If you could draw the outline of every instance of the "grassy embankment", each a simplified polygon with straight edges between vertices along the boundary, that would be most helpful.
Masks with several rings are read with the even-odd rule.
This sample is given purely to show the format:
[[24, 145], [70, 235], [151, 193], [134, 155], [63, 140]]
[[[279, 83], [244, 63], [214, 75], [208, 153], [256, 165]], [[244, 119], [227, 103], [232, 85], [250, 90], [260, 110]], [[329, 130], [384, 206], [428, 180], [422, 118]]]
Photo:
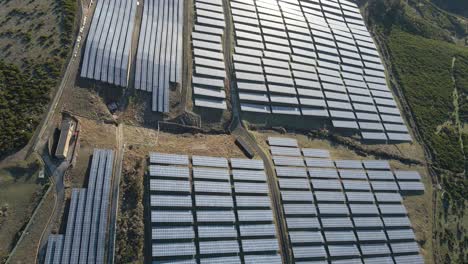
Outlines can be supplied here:
[[466, 175], [466, 158], [468, 138], [467, 121], [468, 111], [468, 48], [462, 46], [464, 42], [461, 38], [467, 35], [466, 20], [449, 14], [426, 1], [368, 1], [367, 11], [369, 15], [369, 23], [381, 39], [389, 54], [394, 76], [411, 110], [421, 136], [432, 155], [432, 167], [438, 176], [441, 189], [436, 192], [437, 203], [435, 228], [436, 246], [435, 263], [464, 263], [468, 262], [467, 241], [468, 221], [466, 211], [468, 192], [468, 181]]

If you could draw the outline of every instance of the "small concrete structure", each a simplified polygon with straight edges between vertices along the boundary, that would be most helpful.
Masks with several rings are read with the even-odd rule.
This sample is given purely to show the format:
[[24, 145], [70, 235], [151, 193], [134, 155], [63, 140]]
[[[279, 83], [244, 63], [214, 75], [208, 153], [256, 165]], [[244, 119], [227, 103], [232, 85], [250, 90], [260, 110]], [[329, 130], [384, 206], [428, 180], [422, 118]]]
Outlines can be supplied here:
[[62, 121], [60, 135], [55, 154], [56, 157], [60, 159], [66, 159], [67, 157], [69, 147], [70, 139], [72, 138], [73, 132], [75, 128], [75, 122], [74, 122], [70, 119], [63, 119]]

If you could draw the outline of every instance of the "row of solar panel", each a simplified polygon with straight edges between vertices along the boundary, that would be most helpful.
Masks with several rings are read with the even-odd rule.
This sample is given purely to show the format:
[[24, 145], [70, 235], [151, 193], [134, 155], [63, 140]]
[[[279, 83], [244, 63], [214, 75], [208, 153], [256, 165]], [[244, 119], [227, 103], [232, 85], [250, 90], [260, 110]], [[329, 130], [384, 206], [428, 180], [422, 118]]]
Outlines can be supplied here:
[[182, 65], [183, 43], [183, 14], [184, 2], [181, 0], [152, 0], [144, 2], [141, 27], [138, 43], [138, 49], [136, 59], [135, 82], [135, 88], [144, 91], [152, 92], [152, 110], [158, 112], [169, 112], [169, 87], [171, 83], [182, 84]]
[[226, 76], [226, 72], [223, 51], [223, 41], [225, 22], [223, 5], [222, 1], [203, 1], [195, 0], [195, 23], [192, 35], [193, 63], [194, 67], [192, 81], [195, 106], [219, 109], [226, 109], [226, 93], [224, 87], [224, 81]]
[[[279, 8], [276, 3], [267, 5], [252, 2], [248, 4], [231, 1], [231, 6], [236, 34], [237, 45], [234, 57], [236, 73], [243, 111], [300, 115], [312, 115], [333, 118], [334, 127], [365, 130], [370, 130], [362, 135], [371, 139], [379, 136], [383, 140], [388, 138], [382, 132], [388, 130], [388, 135], [391, 140], [411, 141], [392, 95], [386, 86], [384, 68], [381, 64], [377, 50], [358, 12], [356, 15], [361, 26], [342, 24], [325, 20], [321, 11], [317, 11], [312, 14], [306, 12], [306, 6], [293, 5], [279, 2], [279, 6], [284, 5], [295, 8]], [[344, 58], [340, 61], [336, 43], [338, 43], [342, 56], [348, 56], [354, 59]], [[379, 116], [376, 105], [382, 113], [390, 114]], [[331, 92], [322, 93], [321, 88], [331, 90]], [[340, 67], [340, 63], [347, 63], [352, 65]], [[317, 57], [319, 60], [319, 67], [315, 70]], [[337, 108], [329, 112], [322, 108]], [[308, 98], [310, 97], [327, 98], [327, 100]], [[315, 4], [318, 10], [322, 10], [319, 4]], [[346, 85], [346, 89], [341, 78], [342, 74]], [[353, 110], [360, 114], [354, 115], [350, 110]], [[275, 68], [284, 64], [284, 69]], [[383, 126], [381, 121], [390, 123]], [[318, 80], [317, 71], [320, 77], [321, 85]], [[347, 70], [340, 74], [340, 69]], [[358, 124], [355, 120], [363, 119]], [[367, 77], [361, 76], [364, 71]], [[346, 95], [353, 92], [357, 95]], [[263, 83], [268, 83], [268, 89]], [[350, 99], [355, 102], [349, 104]], [[306, 20], [312, 25], [307, 25]], [[342, 20], [340, 16], [334, 16]], [[287, 63], [292, 59], [293, 63]], [[363, 66], [368, 68], [361, 70]], [[403, 125], [395, 125], [391, 122]]]
[[[153, 248], [153, 258], [163, 262], [177, 263], [174, 259], [185, 258], [190, 262], [199, 259], [201, 263], [220, 263], [217, 261], [240, 261], [242, 257], [229, 255], [244, 255], [245, 263], [281, 263], [281, 258], [278, 254], [278, 243], [270, 204], [266, 182], [266, 176], [263, 170], [263, 163], [239, 159], [232, 159], [233, 167], [254, 167], [254, 170], [232, 170], [234, 184], [235, 196], [231, 195], [230, 173], [226, 159], [211, 157], [202, 157], [194, 156], [191, 160], [186, 156], [166, 155], [162, 153], [150, 153], [150, 162], [157, 164], [180, 164], [187, 166], [192, 165], [194, 173], [193, 184], [195, 195], [191, 196], [191, 184], [186, 176], [179, 179], [167, 179], [168, 173], [150, 180], [150, 191], [157, 192], [150, 195]], [[155, 165], [150, 166], [164, 169], [171, 168], [185, 171], [188, 175], [188, 167], [179, 167]], [[196, 165], [214, 165], [225, 169], [212, 169], [196, 167]], [[251, 179], [263, 181], [254, 183], [242, 181]], [[199, 175], [204, 175], [204, 180], [200, 180]], [[167, 194], [176, 191], [179, 195]], [[252, 193], [256, 196], [245, 195]], [[157, 173], [149, 175], [161, 175]], [[197, 244], [199, 249], [197, 253]]]
[[[189, 157], [186, 155], [168, 154], [164, 153], [150, 152], [150, 164], [171, 165], [189, 165]], [[228, 160], [224, 158], [201, 156], [193, 156], [192, 161], [194, 166], [211, 167], [228, 168]], [[235, 169], [264, 170], [263, 161], [259, 160], [237, 158], [230, 159], [232, 168]]]
[[[388, 161], [365, 161], [343, 160], [335, 162], [329, 159], [331, 155], [322, 155], [326, 157], [313, 159], [302, 157], [297, 140], [290, 138], [268, 138], [269, 143], [272, 154], [292, 155], [286, 158], [298, 159], [297, 164], [285, 163], [275, 168], [278, 176], [283, 211], [285, 216], [294, 259], [296, 263], [306, 262], [312, 260], [319, 260], [348, 263], [373, 263], [383, 256], [392, 264], [394, 258], [399, 258], [401, 254], [410, 254], [415, 260], [420, 259], [418, 245], [414, 242], [415, 236], [405, 208], [402, 204], [402, 197], [395, 182], [395, 178]], [[398, 173], [398, 178], [407, 179], [421, 179], [418, 173], [402, 171]], [[385, 191], [392, 190], [392, 192], [372, 192], [374, 187]], [[328, 168], [306, 168], [305, 165], [315, 165]], [[407, 252], [397, 251], [404, 246], [408, 246]], [[393, 181], [376, 181], [375, 176], [379, 179], [390, 179]], [[304, 160], [313, 160], [314, 162], [304, 162]], [[375, 170], [367, 170], [363, 168], [372, 168]]]
[[[46, 252], [46, 259], [49, 259], [53, 263], [76, 263], [80, 262], [97, 263], [104, 263], [108, 213], [108, 205], [110, 201], [110, 192], [113, 164], [113, 150], [107, 150], [95, 149], [93, 156], [90, 172], [89, 180], [87, 189], [73, 189], [72, 193], [65, 234], [60, 249], [55, 245], [55, 250], [51, 251], [49, 256], [49, 251]], [[54, 247], [56, 236], [50, 235], [48, 242], [50, 247]]]
[[103, 0], [97, 2], [87, 39], [80, 77], [87, 78], [125, 87], [128, 85], [128, 79], [130, 63], [130, 54], [131, 42], [133, 33], [137, 3], [134, 1], [127, 1], [121, 0], [115, 1]]

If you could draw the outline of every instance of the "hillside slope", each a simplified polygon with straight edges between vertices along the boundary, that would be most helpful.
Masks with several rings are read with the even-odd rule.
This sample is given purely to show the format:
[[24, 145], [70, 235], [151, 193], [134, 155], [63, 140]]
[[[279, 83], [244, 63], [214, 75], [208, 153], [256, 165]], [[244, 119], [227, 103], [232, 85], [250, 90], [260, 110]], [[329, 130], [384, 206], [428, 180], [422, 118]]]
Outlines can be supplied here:
[[435, 222], [434, 241], [436, 245], [434, 255], [436, 263], [468, 263], [467, 238], [468, 223], [466, 211], [468, 192], [468, 184], [466, 174], [466, 158], [468, 142], [468, 50], [466, 46], [467, 28], [467, 20], [446, 12], [434, 4], [439, 1], [432, 2], [425, 0], [369, 0], [360, 2], [368, 24], [376, 36], [387, 64], [395, 93], [402, 95], [400, 99], [406, 110], [407, 117], [415, 123], [420, 138], [428, 150], [428, 158], [435, 175], [434, 184], [441, 190], [435, 191]]

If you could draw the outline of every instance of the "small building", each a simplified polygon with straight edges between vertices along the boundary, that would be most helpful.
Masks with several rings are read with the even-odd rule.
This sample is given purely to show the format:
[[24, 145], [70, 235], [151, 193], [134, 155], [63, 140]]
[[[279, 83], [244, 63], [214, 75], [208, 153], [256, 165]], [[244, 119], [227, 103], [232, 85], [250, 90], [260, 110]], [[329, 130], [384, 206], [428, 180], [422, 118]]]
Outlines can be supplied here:
[[69, 119], [63, 119], [62, 122], [60, 131], [60, 135], [55, 154], [56, 157], [60, 159], [66, 159], [67, 157], [69, 146], [70, 140], [72, 137], [75, 126], [75, 122]]

